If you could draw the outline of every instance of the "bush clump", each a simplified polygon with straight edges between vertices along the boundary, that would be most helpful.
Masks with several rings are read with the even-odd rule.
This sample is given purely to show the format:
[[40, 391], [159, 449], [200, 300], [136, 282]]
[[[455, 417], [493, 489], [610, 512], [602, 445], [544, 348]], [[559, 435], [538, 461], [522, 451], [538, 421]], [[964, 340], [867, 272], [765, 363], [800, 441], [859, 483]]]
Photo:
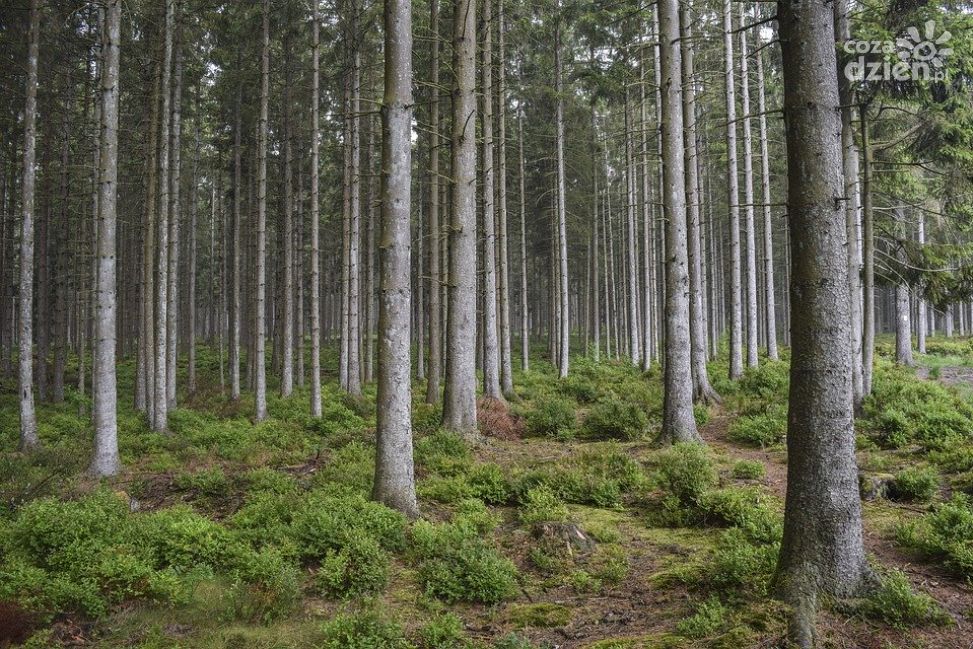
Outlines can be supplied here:
[[909, 467], [897, 473], [889, 486], [888, 494], [891, 500], [929, 502], [939, 489], [939, 474], [931, 467]]
[[733, 477], [742, 480], [756, 480], [765, 476], [765, 468], [762, 462], [755, 460], [739, 460], [733, 465], [732, 472]]
[[896, 529], [896, 537], [899, 543], [917, 551], [926, 558], [942, 562], [953, 572], [965, 578], [973, 578], [973, 508], [968, 497], [963, 494], [955, 494], [950, 501], [934, 505], [931, 511], [916, 521], [901, 524]]
[[230, 593], [235, 617], [246, 621], [266, 623], [284, 616], [292, 611], [300, 597], [300, 579], [298, 567], [273, 548], [268, 548], [246, 555], [245, 559], [240, 561]]
[[322, 628], [323, 642], [318, 645], [321, 649], [414, 649], [414, 645], [408, 641], [400, 624], [389, 620], [373, 611], [365, 611], [351, 614], [342, 614], [326, 622]]
[[678, 634], [691, 639], [698, 639], [714, 634], [722, 629], [725, 625], [729, 611], [720, 601], [718, 597], [712, 596], [698, 605], [693, 615], [678, 622], [675, 629]]
[[398, 550], [405, 546], [405, 518], [399, 513], [383, 505], [373, 502], [358, 494], [336, 493], [325, 489], [307, 495], [303, 507], [294, 514], [293, 527], [295, 538], [305, 558], [322, 560], [330, 551], [339, 550], [364, 536], [372, 537], [383, 549]]
[[754, 446], [765, 447], [778, 444], [784, 440], [787, 424], [784, 418], [771, 414], [757, 414], [753, 415], [743, 415], [733, 421], [728, 430], [728, 437], [733, 441], [743, 444]]
[[566, 399], [559, 397], [540, 398], [526, 413], [526, 429], [531, 435], [552, 437], [558, 439], [569, 439], [573, 438], [577, 424], [575, 409], [574, 405]]
[[528, 490], [522, 499], [519, 514], [520, 520], [527, 524], [543, 522], [562, 522], [568, 519], [568, 511], [564, 503], [551, 488], [543, 484]]
[[588, 437], [595, 439], [607, 439], [629, 441], [640, 439], [647, 434], [649, 426], [649, 419], [645, 412], [635, 404], [615, 398], [611, 398], [600, 402], [594, 405], [589, 412], [584, 423], [584, 429]]
[[902, 571], [894, 570], [883, 575], [880, 586], [873, 591], [859, 606], [859, 612], [868, 618], [881, 620], [893, 628], [902, 630], [912, 627], [931, 625], [944, 625], [952, 623], [952, 618], [929, 596], [923, 593], [914, 593], [907, 576]]
[[412, 527], [412, 552], [418, 562], [418, 580], [429, 595], [450, 603], [463, 601], [493, 604], [511, 597], [516, 591], [517, 572], [514, 564], [488, 546], [481, 537], [483, 530], [477, 523], [483, 519], [459, 516], [454, 522], [437, 524], [420, 521]]
[[658, 456], [658, 478], [661, 488], [680, 505], [684, 506], [697, 504], [702, 495], [716, 483], [717, 477], [712, 460], [706, 447], [697, 443], [679, 443], [664, 451]]
[[324, 593], [337, 597], [350, 597], [377, 593], [383, 590], [388, 582], [390, 558], [374, 538], [367, 536], [359, 536], [353, 538], [340, 549], [330, 551], [324, 559], [316, 575], [316, 582]]

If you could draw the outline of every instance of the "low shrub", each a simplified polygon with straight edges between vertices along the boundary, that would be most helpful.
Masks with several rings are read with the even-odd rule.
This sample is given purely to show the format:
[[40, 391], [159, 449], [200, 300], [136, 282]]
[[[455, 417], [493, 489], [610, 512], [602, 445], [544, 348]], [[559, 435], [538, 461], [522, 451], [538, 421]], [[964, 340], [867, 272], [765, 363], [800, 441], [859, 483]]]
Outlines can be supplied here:
[[462, 619], [454, 613], [447, 612], [433, 618], [420, 627], [417, 633], [418, 649], [464, 649], [467, 645], [467, 636]]
[[867, 618], [880, 620], [894, 628], [902, 630], [912, 627], [931, 625], [944, 625], [952, 623], [952, 618], [929, 596], [923, 593], [914, 593], [907, 576], [902, 571], [894, 570], [882, 575], [881, 584], [860, 604], [858, 611]]
[[568, 519], [568, 511], [562, 500], [547, 485], [540, 485], [528, 490], [521, 500], [521, 506], [518, 514], [521, 521], [527, 524], [543, 522], [562, 522]]
[[698, 639], [715, 634], [723, 628], [726, 624], [729, 611], [720, 601], [717, 597], [713, 596], [702, 602], [697, 606], [694, 614], [677, 623], [676, 630], [678, 634], [691, 639]]
[[775, 499], [761, 489], [753, 487], [727, 488], [705, 492], [699, 499], [699, 509], [702, 514], [704, 524], [719, 524], [738, 528], [754, 541], [767, 543], [779, 540], [782, 534], [783, 526], [782, 516], [775, 506]]
[[764, 477], [765, 473], [765, 468], [763, 463], [757, 460], [739, 460], [733, 465], [732, 474], [734, 478], [746, 480], [755, 480]]
[[294, 513], [293, 526], [295, 538], [305, 558], [322, 559], [331, 551], [339, 550], [363, 536], [371, 537], [383, 548], [389, 550], [403, 549], [405, 542], [405, 518], [399, 513], [383, 505], [373, 502], [358, 494], [337, 493], [327, 490], [321, 490], [306, 495], [302, 508]]
[[704, 445], [693, 443], [679, 443], [660, 453], [657, 459], [657, 475], [661, 488], [683, 505], [696, 504], [704, 492], [713, 486], [717, 480], [717, 475], [708, 451]]
[[418, 561], [417, 577], [427, 594], [450, 603], [461, 601], [479, 602], [491, 604], [507, 599], [515, 593], [517, 573], [513, 563], [485, 544], [475, 526], [463, 519], [449, 523], [435, 524], [424, 521], [417, 522], [412, 529], [412, 551]]
[[733, 421], [728, 430], [728, 437], [733, 441], [743, 444], [764, 447], [778, 444], [784, 440], [787, 425], [786, 419], [770, 414], [757, 414], [755, 415], [743, 415]]
[[611, 398], [595, 404], [590, 410], [584, 422], [584, 428], [586, 435], [594, 439], [608, 439], [630, 441], [642, 438], [648, 433], [649, 421], [645, 412], [636, 405], [616, 398]]
[[527, 432], [532, 435], [552, 437], [558, 439], [571, 439], [574, 435], [577, 423], [574, 405], [566, 399], [559, 397], [545, 397], [532, 404], [532, 408], [528, 409], [525, 416]]
[[715, 549], [702, 569], [702, 582], [716, 593], [734, 592], [741, 595], [760, 598], [767, 595], [776, 568], [779, 543], [762, 543], [756, 544], [750, 541], [744, 531], [738, 528], [731, 528], [723, 533], [718, 540]]
[[388, 582], [390, 560], [388, 554], [384, 551], [376, 540], [368, 536], [359, 536], [353, 538], [339, 549], [330, 551], [322, 562], [316, 576], [316, 583], [323, 592], [336, 597], [350, 597], [377, 593], [383, 590]]
[[297, 566], [273, 549], [264, 549], [247, 555], [239, 563], [236, 577], [230, 591], [231, 600], [235, 617], [246, 621], [266, 623], [284, 616], [291, 612], [300, 598], [299, 572]]
[[374, 611], [365, 611], [351, 614], [340, 614], [323, 625], [322, 629], [323, 641], [317, 645], [321, 649], [414, 649], [414, 645], [407, 640], [400, 624], [390, 620]]
[[892, 500], [929, 502], [938, 491], [940, 481], [939, 474], [931, 467], [909, 467], [897, 473], [889, 486], [888, 495]]
[[968, 579], [973, 577], [973, 508], [968, 497], [962, 494], [955, 494], [949, 502], [933, 505], [931, 511], [915, 521], [900, 524], [895, 529], [896, 537], [899, 543], [915, 550], [928, 559], [940, 561], [953, 572]]

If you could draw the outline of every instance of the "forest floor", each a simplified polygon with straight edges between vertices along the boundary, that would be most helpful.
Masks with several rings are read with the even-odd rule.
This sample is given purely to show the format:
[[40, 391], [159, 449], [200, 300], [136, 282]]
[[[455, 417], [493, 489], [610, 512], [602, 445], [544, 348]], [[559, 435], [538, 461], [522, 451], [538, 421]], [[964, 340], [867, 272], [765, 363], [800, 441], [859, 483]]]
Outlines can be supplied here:
[[[119, 434], [125, 470], [118, 479], [98, 485], [82, 473], [90, 446], [85, 399], [73, 392], [65, 404], [41, 406], [39, 417], [44, 450], [30, 457], [16, 453], [17, 411], [13, 384], [4, 382], [0, 402], [0, 643], [27, 641], [27, 646], [382, 649], [486, 647], [517, 649], [548, 647], [606, 649], [780, 646], [786, 611], [772, 596], [786, 484], [787, 361], [763, 361], [736, 384], [725, 380], [726, 363], [712, 362], [709, 372], [724, 404], [695, 410], [706, 445], [659, 449], [652, 443], [661, 417], [661, 379], [658, 368], [644, 374], [622, 363], [577, 359], [564, 382], [542, 360], [516, 378], [518, 399], [507, 404], [480, 402], [480, 440], [465, 440], [438, 429], [439, 409], [421, 403], [418, 383], [414, 415], [421, 521], [412, 524], [368, 499], [374, 459], [374, 391], [350, 399], [327, 381], [323, 419], [307, 417], [307, 393], [270, 398], [270, 420], [255, 425], [248, 419], [252, 401], [231, 402], [218, 388], [218, 358], [207, 352], [200, 357], [205, 389], [181, 401], [166, 435], [152, 433], [127, 403], [121, 405]], [[968, 648], [973, 646], [973, 508], [967, 495], [973, 491], [973, 343], [932, 339], [916, 370], [896, 368], [880, 357], [873, 391], [857, 424], [866, 548], [883, 585], [860, 600], [824, 603], [820, 626], [822, 646], [841, 648]], [[131, 366], [123, 365], [121, 395], [131, 394]]]

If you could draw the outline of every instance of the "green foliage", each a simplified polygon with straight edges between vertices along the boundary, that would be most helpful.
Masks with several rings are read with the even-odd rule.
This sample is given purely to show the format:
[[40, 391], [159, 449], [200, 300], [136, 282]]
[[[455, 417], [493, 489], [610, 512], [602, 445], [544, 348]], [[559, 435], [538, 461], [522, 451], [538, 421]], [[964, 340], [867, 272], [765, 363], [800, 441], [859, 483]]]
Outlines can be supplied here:
[[713, 596], [702, 602], [697, 606], [693, 615], [680, 621], [676, 626], [676, 633], [689, 638], [697, 639], [712, 635], [721, 630], [726, 624], [729, 611], [720, 601], [717, 597]]
[[705, 492], [699, 499], [699, 507], [705, 524], [717, 523], [738, 528], [755, 541], [769, 543], [780, 539], [783, 527], [782, 516], [775, 508], [776, 500], [761, 489], [755, 487], [727, 488]]
[[560, 397], [546, 397], [535, 402], [526, 415], [526, 428], [529, 434], [537, 436], [546, 436], [558, 439], [571, 439], [574, 435], [577, 423], [574, 405], [569, 401]]
[[137, 533], [152, 550], [157, 566], [173, 566], [184, 570], [194, 568], [212, 571], [233, 565], [242, 548], [225, 527], [197, 513], [185, 505], [156, 511], [143, 516]]
[[368, 536], [353, 537], [341, 549], [330, 551], [321, 564], [316, 577], [318, 586], [327, 594], [338, 597], [350, 597], [377, 593], [384, 589], [387, 584], [389, 575], [389, 557], [376, 540]]
[[733, 441], [744, 444], [763, 447], [774, 445], [783, 441], [786, 433], [787, 423], [785, 419], [774, 414], [756, 414], [754, 415], [743, 415], [734, 420], [731, 424], [728, 431], [728, 437]]
[[943, 562], [945, 566], [955, 573], [966, 578], [973, 578], [973, 508], [968, 497], [962, 494], [955, 494], [949, 502], [933, 505], [932, 510], [916, 521], [901, 524], [896, 527], [896, 538], [900, 543], [917, 551], [926, 558]]
[[881, 584], [861, 603], [858, 609], [861, 614], [868, 618], [880, 620], [899, 630], [926, 625], [946, 625], [952, 623], [952, 618], [929, 596], [923, 593], [914, 593], [907, 576], [902, 571], [894, 570], [882, 576]]
[[600, 392], [596, 381], [592, 379], [580, 372], [574, 370], [566, 379], [561, 379], [558, 385], [561, 393], [575, 400], [580, 404], [589, 404], [594, 402], [598, 399]]
[[446, 612], [426, 622], [417, 632], [419, 649], [461, 649], [466, 646], [466, 633], [462, 619], [454, 613]]
[[461, 601], [496, 603], [512, 596], [516, 589], [516, 569], [512, 563], [487, 545], [480, 536], [482, 532], [468, 518], [458, 517], [453, 522], [437, 524], [419, 520], [412, 528], [412, 552], [418, 561], [417, 579], [428, 594], [450, 603]]
[[570, 608], [557, 604], [544, 602], [533, 604], [511, 605], [509, 615], [509, 621], [517, 628], [542, 628], [563, 627], [571, 621], [572, 612]]
[[740, 460], [734, 463], [732, 470], [732, 474], [734, 478], [746, 480], [755, 480], [764, 477], [765, 473], [765, 468], [763, 463], [758, 460]]
[[314, 559], [323, 559], [331, 550], [338, 550], [364, 536], [372, 537], [383, 549], [396, 550], [403, 548], [405, 543], [405, 518], [399, 513], [383, 505], [369, 500], [357, 494], [339, 493], [328, 490], [320, 490], [306, 495], [302, 507], [294, 514], [293, 521], [294, 534], [304, 557]]
[[649, 421], [645, 412], [636, 405], [616, 398], [611, 398], [595, 404], [588, 413], [584, 423], [584, 430], [589, 437], [596, 439], [612, 439], [626, 441], [638, 440], [648, 433]]
[[543, 484], [528, 490], [521, 500], [519, 515], [520, 520], [527, 524], [542, 522], [562, 522], [568, 519], [568, 511], [562, 500], [547, 485]]
[[872, 394], [866, 400], [864, 406], [866, 425], [879, 444], [887, 448], [900, 448], [912, 445], [919, 445], [931, 450], [944, 450], [973, 435], [973, 407], [950, 389], [935, 381], [924, 381], [914, 376], [909, 370], [880, 363], [876, 369]]
[[350, 614], [341, 614], [325, 623], [322, 628], [323, 642], [317, 646], [321, 649], [414, 649], [414, 645], [407, 640], [401, 626], [396, 622], [387, 620], [373, 610]]
[[235, 618], [248, 621], [266, 623], [284, 616], [291, 612], [300, 598], [299, 572], [297, 566], [274, 549], [265, 549], [260, 551], [245, 554], [238, 566], [235, 579], [230, 590], [231, 601]]
[[683, 505], [697, 504], [702, 494], [716, 483], [717, 477], [712, 460], [706, 447], [701, 444], [691, 443], [679, 443], [662, 452], [657, 459], [657, 475], [661, 488]]
[[221, 466], [209, 469], [203, 469], [193, 473], [180, 473], [174, 480], [174, 486], [181, 490], [192, 491], [204, 496], [213, 497], [225, 496], [230, 488], [229, 481]]
[[889, 497], [894, 500], [907, 501], [917, 501], [926, 502], [930, 501], [939, 489], [939, 474], [931, 467], [909, 467], [897, 473], [889, 486]]
[[715, 549], [702, 570], [702, 579], [704, 584], [718, 593], [734, 592], [744, 596], [763, 597], [767, 595], [776, 566], [779, 549], [779, 543], [753, 543], [740, 528], [732, 528], [720, 535]]

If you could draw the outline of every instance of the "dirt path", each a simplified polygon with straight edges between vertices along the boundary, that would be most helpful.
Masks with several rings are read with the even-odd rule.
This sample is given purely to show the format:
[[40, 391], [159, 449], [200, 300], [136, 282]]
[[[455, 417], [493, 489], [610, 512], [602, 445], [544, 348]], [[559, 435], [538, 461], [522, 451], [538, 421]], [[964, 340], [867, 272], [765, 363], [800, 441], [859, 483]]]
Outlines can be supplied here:
[[[846, 617], [833, 612], [824, 612], [822, 619], [829, 641], [842, 648], [884, 649], [888, 647], [924, 647], [939, 649], [973, 649], [973, 589], [947, 573], [938, 566], [917, 561], [895, 545], [888, 536], [888, 532], [869, 523], [866, 516], [864, 539], [867, 552], [879, 565], [900, 570], [907, 574], [915, 589], [929, 594], [953, 617], [955, 625], [944, 628], [931, 627], [909, 630], [906, 645], [901, 632]], [[761, 461], [767, 474], [760, 482], [783, 500], [786, 493], [786, 453], [781, 450], [766, 450], [738, 445], [728, 439], [727, 434], [732, 417], [721, 412], [715, 415], [700, 431], [704, 439], [712, 448], [733, 458]], [[973, 368], [947, 368], [964, 371], [947, 374], [954, 380], [965, 380], [973, 384]], [[882, 503], [900, 510], [903, 518], [916, 516], [912, 509], [892, 503]]]

